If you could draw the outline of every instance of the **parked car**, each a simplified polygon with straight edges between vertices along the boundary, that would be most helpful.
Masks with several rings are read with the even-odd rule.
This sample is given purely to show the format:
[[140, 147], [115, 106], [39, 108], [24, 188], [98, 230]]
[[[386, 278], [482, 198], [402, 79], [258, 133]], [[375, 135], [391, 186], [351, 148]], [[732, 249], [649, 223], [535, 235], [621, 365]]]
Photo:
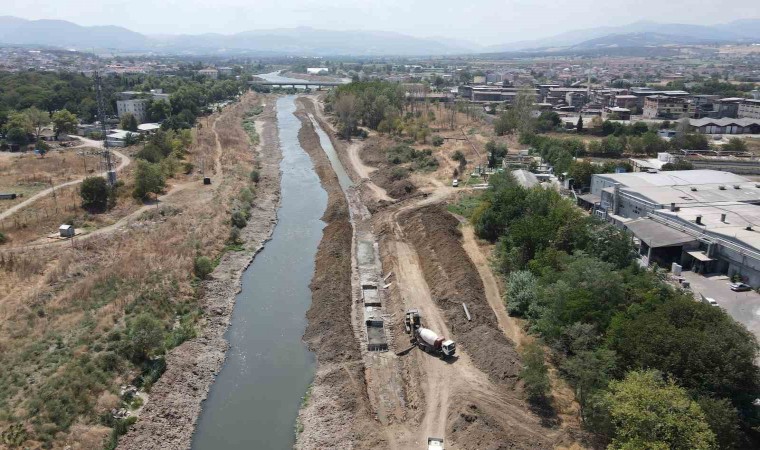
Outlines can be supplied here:
[[752, 288], [748, 285], [744, 283], [732, 283], [731, 285], [730, 283], [730, 288], [732, 291], [739, 292], [743, 292], [752, 290]]
[[452, 182], [452, 187], [458, 187], [459, 183], [458, 179], [454, 179]]
[[709, 305], [717, 307], [719, 306], [718, 302], [716, 300], [712, 298], [706, 297], [705, 300]]

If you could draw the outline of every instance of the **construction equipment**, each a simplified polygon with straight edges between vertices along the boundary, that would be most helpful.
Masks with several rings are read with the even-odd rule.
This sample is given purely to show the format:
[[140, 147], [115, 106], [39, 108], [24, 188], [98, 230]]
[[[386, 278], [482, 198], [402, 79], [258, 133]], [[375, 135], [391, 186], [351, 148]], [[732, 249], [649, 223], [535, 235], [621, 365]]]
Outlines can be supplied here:
[[417, 309], [410, 309], [406, 311], [404, 318], [404, 322], [405, 330], [407, 334], [411, 334], [413, 330], [418, 329], [421, 325], [421, 317]]
[[444, 439], [442, 438], [429, 437], [428, 440], [428, 450], [444, 450]]
[[404, 324], [406, 332], [412, 335], [412, 343], [416, 344], [421, 349], [429, 353], [441, 356], [445, 358], [454, 356], [456, 348], [454, 341], [446, 338], [427, 328], [422, 327], [421, 322], [421, 316], [418, 310], [414, 309], [406, 310], [404, 318]]
[[420, 327], [415, 330], [414, 335], [419, 347], [429, 353], [439, 355], [445, 358], [454, 356], [456, 348], [454, 341], [447, 339], [444, 337], [427, 328]]

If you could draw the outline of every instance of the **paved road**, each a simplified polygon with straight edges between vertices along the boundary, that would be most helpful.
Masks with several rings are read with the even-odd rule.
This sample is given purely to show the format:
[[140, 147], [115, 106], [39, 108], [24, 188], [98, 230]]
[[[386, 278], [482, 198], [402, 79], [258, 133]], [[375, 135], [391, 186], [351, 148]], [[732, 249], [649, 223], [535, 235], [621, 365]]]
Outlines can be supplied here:
[[[0, 213], [0, 220], [4, 220], [37, 200], [50, 194], [55, 190], [65, 187], [81, 183], [87, 176], [75, 180], [69, 181], [41, 191], [28, 199]], [[131, 163], [131, 159], [124, 154], [111, 148], [112, 153], [122, 159], [119, 165], [116, 169], [117, 172], [122, 170]], [[89, 147], [102, 148], [103, 144], [102, 141], [96, 141], [78, 137], [84, 144], [69, 148]], [[106, 177], [106, 173], [99, 174], [100, 176]]]
[[735, 292], [730, 290], [729, 285], [729, 279], [725, 276], [716, 276], [706, 277], [686, 270], [682, 275], [686, 280], [690, 282], [692, 291], [696, 293], [700, 293], [707, 297], [715, 299], [722, 308], [738, 322], [743, 324], [754, 334], [760, 339], [760, 294], [754, 291], [742, 292]]

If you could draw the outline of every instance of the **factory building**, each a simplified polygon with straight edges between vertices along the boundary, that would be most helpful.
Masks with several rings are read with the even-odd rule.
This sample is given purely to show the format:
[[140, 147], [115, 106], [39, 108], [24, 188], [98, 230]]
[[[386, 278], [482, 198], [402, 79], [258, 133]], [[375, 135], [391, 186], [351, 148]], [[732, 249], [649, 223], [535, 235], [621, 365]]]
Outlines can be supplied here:
[[683, 269], [703, 273], [739, 274], [752, 287], [760, 287], [760, 185], [736, 174], [712, 170], [666, 171], [593, 175], [590, 194], [579, 197], [579, 201], [592, 209], [594, 214], [629, 230], [640, 242], [639, 251], [645, 262], [668, 268], [674, 263], [681, 265]]

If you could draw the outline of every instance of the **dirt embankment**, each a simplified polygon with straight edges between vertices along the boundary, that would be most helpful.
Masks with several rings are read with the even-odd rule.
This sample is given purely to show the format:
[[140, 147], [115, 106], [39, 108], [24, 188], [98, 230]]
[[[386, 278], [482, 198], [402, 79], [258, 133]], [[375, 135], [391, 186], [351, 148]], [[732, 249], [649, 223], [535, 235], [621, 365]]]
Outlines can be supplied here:
[[[498, 326], [497, 319], [486, 299], [482, 280], [461, 244], [461, 232], [458, 228], [459, 222], [442, 207], [434, 205], [409, 212], [401, 216], [405, 234], [414, 245], [420, 257], [421, 265], [432, 294], [442, 312], [455, 339], [465, 348], [476, 366], [494, 381], [511, 385], [515, 383], [521, 366], [520, 358], [513, 343], [508, 340]], [[465, 302], [473, 320], [468, 322], [461, 304]]]
[[316, 353], [317, 369], [308, 401], [299, 413], [299, 431], [296, 447], [303, 449], [326, 448], [376, 448], [383, 445], [376, 433], [367, 392], [364, 368], [359, 345], [355, 340], [351, 322], [351, 273], [352, 227], [349, 218], [347, 201], [339, 185], [337, 177], [320, 145], [318, 136], [303, 109], [308, 102], [299, 98], [297, 115], [302, 123], [299, 139], [301, 145], [311, 157], [316, 171], [328, 195], [328, 206], [322, 218], [327, 224], [317, 251], [315, 272], [311, 283], [312, 303], [307, 315], [308, 323], [304, 337], [310, 349]]
[[196, 422], [201, 410], [201, 405], [224, 361], [228, 344], [224, 337], [229, 324], [236, 296], [240, 291], [242, 273], [270, 237], [276, 221], [277, 208], [280, 200], [280, 176], [279, 163], [281, 156], [276, 125], [275, 102], [269, 101], [265, 110], [256, 120], [264, 124], [260, 127], [261, 143], [253, 157], [260, 165], [260, 179], [256, 189], [256, 196], [248, 225], [241, 231], [241, 237], [245, 244], [245, 251], [225, 253], [212, 275], [211, 279], [203, 284], [204, 295], [201, 302], [205, 321], [199, 336], [184, 343], [167, 354], [167, 370], [151, 390], [150, 401], [145, 407], [138, 422], [120, 440], [119, 449], [186, 449], [190, 446]]
[[[564, 441], [564, 434], [532, 413], [519, 391], [518, 377], [521, 361], [513, 343], [505, 337], [498, 325], [497, 319], [486, 298], [482, 280], [462, 245], [458, 221], [440, 205], [432, 205], [402, 213], [398, 220], [405, 238], [414, 248], [419, 258], [419, 263], [432, 298], [441, 312], [451, 335], [466, 355], [461, 356], [466, 359], [454, 362], [452, 368], [458, 368], [452, 376], [452, 389], [446, 421], [446, 433], [448, 442], [461, 449], [505, 448], [526, 449], [549, 449]], [[473, 320], [468, 322], [461, 303], [465, 303]], [[471, 361], [475, 371], [468, 369], [466, 360]]]

